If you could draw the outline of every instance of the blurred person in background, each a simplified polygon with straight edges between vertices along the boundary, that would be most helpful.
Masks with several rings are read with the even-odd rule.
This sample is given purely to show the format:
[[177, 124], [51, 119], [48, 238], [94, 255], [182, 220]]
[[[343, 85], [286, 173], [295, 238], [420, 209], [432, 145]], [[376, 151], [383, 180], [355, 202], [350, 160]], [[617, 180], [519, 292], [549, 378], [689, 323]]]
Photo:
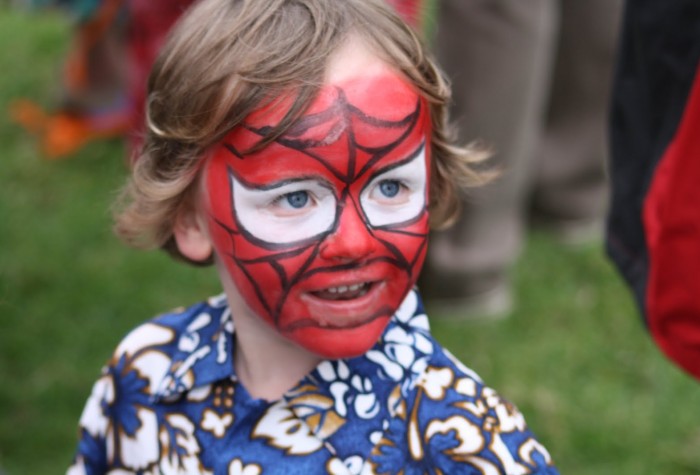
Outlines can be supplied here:
[[[74, 19], [75, 27], [72, 47], [65, 62], [62, 80], [62, 96], [55, 107], [50, 111], [28, 99], [17, 100], [11, 106], [10, 115], [14, 120], [36, 136], [42, 156], [51, 159], [68, 158], [92, 140], [127, 136], [129, 145], [127, 155], [131, 158], [141, 145], [143, 130], [146, 86], [148, 73], [171, 27], [194, 0], [32, 0], [29, 5], [35, 7], [53, 7], [63, 9]], [[406, 22], [418, 29], [423, 28], [427, 2], [423, 0], [387, 0]]]
[[42, 155], [51, 159], [69, 157], [91, 140], [115, 137], [129, 137], [129, 157], [141, 142], [146, 81], [151, 66], [171, 27], [194, 0], [37, 0], [33, 6], [62, 8], [74, 18], [75, 28], [71, 50], [65, 62], [61, 85], [63, 92], [55, 107], [49, 111], [29, 100], [19, 100], [12, 104], [10, 113], [14, 120], [36, 135]]
[[69, 14], [75, 25], [71, 48], [65, 61], [61, 79], [61, 97], [50, 111], [28, 99], [20, 99], [11, 104], [11, 117], [26, 129], [36, 135], [43, 156], [54, 159], [71, 154], [92, 139], [120, 136], [128, 130], [130, 119], [130, 108], [126, 91], [127, 72], [126, 45], [128, 34], [128, 24], [124, 0], [34, 0], [28, 6], [48, 8], [58, 8]]
[[463, 212], [457, 224], [448, 231], [434, 234], [421, 284], [428, 305], [436, 314], [457, 318], [508, 316], [513, 306], [510, 269], [518, 257], [527, 225], [532, 221], [537, 221], [565, 242], [576, 243], [593, 240], [600, 235], [607, 185], [604, 171], [605, 145], [605, 125], [616, 40], [622, 0], [440, 0], [435, 47], [437, 56], [453, 83], [453, 112], [463, 141], [480, 140], [493, 151], [492, 164], [501, 170], [501, 177], [492, 184], [473, 191], [464, 201]]
[[607, 226], [607, 251], [632, 289], [654, 341], [668, 357], [690, 374], [700, 379], [700, 226], [700, 78], [700, 2], [693, 0], [658, 2], [651, 0], [628, 0], [625, 5], [624, 22], [612, 99], [611, 128], [611, 171], [612, 197]]

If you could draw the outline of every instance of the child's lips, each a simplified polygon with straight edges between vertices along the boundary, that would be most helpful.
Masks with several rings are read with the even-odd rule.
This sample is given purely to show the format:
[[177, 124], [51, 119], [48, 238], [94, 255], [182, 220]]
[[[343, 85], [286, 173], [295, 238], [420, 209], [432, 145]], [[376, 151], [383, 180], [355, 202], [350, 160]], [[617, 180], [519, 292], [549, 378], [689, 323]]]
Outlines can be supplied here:
[[304, 328], [343, 329], [357, 328], [383, 317], [389, 318], [395, 309], [394, 294], [401, 293], [397, 284], [401, 283], [403, 275], [400, 269], [385, 261], [378, 260], [367, 264], [350, 268], [332, 267], [309, 273], [294, 287], [286, 302], [291, 305], [295, 301], [303, 305], [290, 313], [281, 312], [287, 316], [278, 327], [283, 331], [292, 331]]
[[386, 282], [378, 280], [335, 285], [318, 290], [304, 292], [299, 296], [305, 304], [307, 312], [305, 316], [284, 325], [285, 329], [290, 331], [306, 327], [313, 327], [331, 329], [344, 329], [355, 328], [369, 323], [378, 318], [391, 315], [391, 310], [386, 301], [385, 292], [387, 288]]
[[374, 304], [383, 294], [386, 287], [384, 279], [356, 281], [346, 283], [329, 285], [323, 288], [312, 290], [305, 290], [300, 297], [312, 305], [322, 306], [332, 309], [343, 310], [347, 311], [356, 307], [358, 312], [363, 307], [370, 304]]

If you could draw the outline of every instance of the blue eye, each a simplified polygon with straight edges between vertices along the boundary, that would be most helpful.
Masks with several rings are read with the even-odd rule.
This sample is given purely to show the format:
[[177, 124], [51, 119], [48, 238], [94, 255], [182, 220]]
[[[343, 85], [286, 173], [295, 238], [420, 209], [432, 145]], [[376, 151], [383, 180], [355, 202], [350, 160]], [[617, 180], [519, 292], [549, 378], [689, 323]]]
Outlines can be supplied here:
[[286, 200], [289, 205], [294, 208], [299, 209], [303, 208], [307, 204], [309, 200], [309, 195], [307, 191], [296, 191], [285, 195]]
[[379, 183], [379, 190], [385, 197], [392, 198], [398, 195], [401, 186], [399, 182], [395, 180], [384, 180]]

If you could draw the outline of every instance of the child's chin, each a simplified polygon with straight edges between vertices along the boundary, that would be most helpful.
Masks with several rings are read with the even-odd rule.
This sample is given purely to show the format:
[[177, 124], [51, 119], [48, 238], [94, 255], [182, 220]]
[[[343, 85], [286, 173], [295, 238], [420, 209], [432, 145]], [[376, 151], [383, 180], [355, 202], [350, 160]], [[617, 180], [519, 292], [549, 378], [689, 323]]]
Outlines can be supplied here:
[[378, 317], [364, 325], [352, 328], [338, 329], [333, 329], [318, 327], [308, 327], [296, 331], [292, 339], [309, 351], [326, 359], [345, 359], [363, 355], [375, 345], [389, 322], [390, 317]]

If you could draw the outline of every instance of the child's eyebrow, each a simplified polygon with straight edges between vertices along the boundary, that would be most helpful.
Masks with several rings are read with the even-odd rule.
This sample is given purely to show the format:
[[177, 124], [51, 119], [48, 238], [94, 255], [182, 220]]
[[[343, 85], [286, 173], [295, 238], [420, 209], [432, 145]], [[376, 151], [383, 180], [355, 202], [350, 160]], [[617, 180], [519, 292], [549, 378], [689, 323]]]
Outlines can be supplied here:
[[243, 178], [233, 170], [232, 166], [227, 166], [229, 176], [246, 188], [264, 191], [280, 188], [289, 185], [302, 182], [312, 181], [317, 183], [321, 186], [329, 189], [333, 189], [332, 186], [325, 177], [317, 174], [313, 174], [294, 177], [284, 178], [261, 184], [252, 182]]
[[[382, 167], [379, 165], [374, 165], [377, 169], [371, 173], [369, 181], [370, 181], [375, 177], [391, 170], [405, 165], [415, 160], [420, 157], [425, 157], [426, 140], [422, 140], [415, 150], [409, 153], [402, 159], [388, 164]], [[358, 175], [362, 175], [371, 167], [365, 166]]]

